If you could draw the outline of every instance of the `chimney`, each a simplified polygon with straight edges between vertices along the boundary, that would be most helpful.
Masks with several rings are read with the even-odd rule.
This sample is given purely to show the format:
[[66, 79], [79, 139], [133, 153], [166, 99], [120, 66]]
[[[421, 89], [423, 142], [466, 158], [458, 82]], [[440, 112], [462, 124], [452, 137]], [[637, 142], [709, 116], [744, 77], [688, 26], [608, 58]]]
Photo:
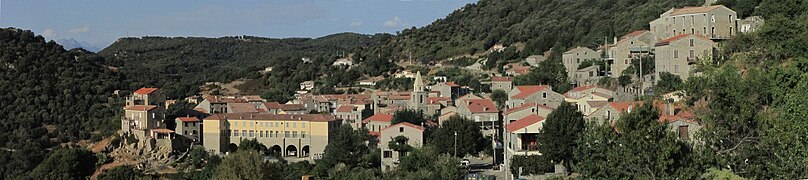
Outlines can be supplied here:
[[666, 110], [669, 116], [670, 115], [675, 115], [675, 110], [670, 99], [665, 101], [666, 102], [665, 107], [666, 105]]
[[613, 36], [613, 44], [617, 44], [618, 39], [617, 39], [616, 35], [614, 38]]

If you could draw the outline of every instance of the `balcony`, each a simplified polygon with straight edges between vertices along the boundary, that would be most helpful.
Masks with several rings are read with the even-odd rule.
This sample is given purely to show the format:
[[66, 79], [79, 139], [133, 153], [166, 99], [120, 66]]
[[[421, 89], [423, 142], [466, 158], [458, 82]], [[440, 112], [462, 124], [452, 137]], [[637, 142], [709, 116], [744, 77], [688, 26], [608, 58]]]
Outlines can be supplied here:
[[694, 57], [689, 57], [685, 58], [687, 59], [687, 64], [690, 65], [696, 64], [698, 61], [698, 59]]

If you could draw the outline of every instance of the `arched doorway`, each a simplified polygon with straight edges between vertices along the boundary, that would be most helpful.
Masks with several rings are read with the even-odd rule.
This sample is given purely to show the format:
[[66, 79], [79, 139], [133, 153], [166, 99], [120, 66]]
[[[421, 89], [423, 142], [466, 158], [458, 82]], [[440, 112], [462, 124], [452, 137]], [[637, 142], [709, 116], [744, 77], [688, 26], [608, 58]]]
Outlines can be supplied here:
[[306, 145], [302, 147], [301, 150], [301, 156], [304, 157], [309, 157], [310, 149], [311, 148], [307, 145]]
[[297, 149], [294, 145], [291, 145], [287, 146], [287, 147], [285, 152], [287, 157], [294, 157], [298, 155], [298, 153]]
[[274, 155], [281, 155], [282, 151], [282, 147], [278, 145], [275, 145], [271, 147], [270, 152]]
[[237, 151], [238, 150], [238, 146], [236, 144], [232, 143], [231, 142], [228, 146], [227, 151], [228, 149], [228, 153], [232, 153]]

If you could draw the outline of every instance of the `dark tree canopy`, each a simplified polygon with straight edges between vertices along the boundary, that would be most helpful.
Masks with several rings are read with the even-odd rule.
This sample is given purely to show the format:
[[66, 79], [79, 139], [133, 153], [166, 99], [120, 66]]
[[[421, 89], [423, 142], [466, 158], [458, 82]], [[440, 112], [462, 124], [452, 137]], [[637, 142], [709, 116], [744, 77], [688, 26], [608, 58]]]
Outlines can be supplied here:
[[[490, 141], [486, 141], [481, 132], [478, 124], [468, 119], [458, 116], [454, 116], [446, 121], [429, 136], [430, 140], [427, 142], [433, 145], [441, 153], [454, 155], [456, 146], [457, 152], [456, 157], [463, 157], [467, 155], [476, 155], [486, 147]], [[455, 147], [455, 137], [458, 139]]]
[[578, 145], [576, 141], [584, 130], [585, 122], [581, 113], [571, 104], [567, 102], [562, 102], [557, 109], [550, 113], [543, 124], [537, 137], [537, 141], [539, 142], [539, 151], [548, 159], [557, 163], [564, 162], [565, 166], [569, 169], [571, 166], [573, 158], [573, 151]]
[[391, 122], [391, 126], [402, 122], [406, 122], [417, 125], [422, 125], [425, 121], [426, 123], [426, 118], [425, 114], [421, 111], [412, 109], [405, 109], [397, 111], [396, 111]]

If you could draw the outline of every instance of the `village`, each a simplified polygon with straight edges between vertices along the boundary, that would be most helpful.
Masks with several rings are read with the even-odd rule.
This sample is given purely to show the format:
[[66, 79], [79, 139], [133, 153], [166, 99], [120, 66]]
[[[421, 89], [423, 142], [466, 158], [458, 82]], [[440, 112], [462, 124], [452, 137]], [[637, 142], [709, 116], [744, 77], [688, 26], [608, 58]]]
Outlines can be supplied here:
[[[502, 153], [502, 158], [488, 158], [492, 171], [509, 171], [509, 158], [515, 155], [540, 155], [536, 138], [549, 114], [563, 104], [568, 103], [575, 107], [589, 123], [614, 124], [621, 116], [646, 103], [652, 103], [660, 113], [658, 121], [663, 124], [681, 140], [693, 143], [695, 134], [702, 128], [702, 123], [694, 114], [695, 105], [682, 102], [687, 92], [677, 91], [660, 94], [654, 90], [663, 73], [673, 75], [681, 79], [701, 75], [695, 69], [703, 62], [712, 62], [713, 54], [721, 49], [721, 43], [740, 33], [753, 32], [764, 23], [760, 17], [738, 18], [736, 12], [722, 5], [708, 6], [676, 8], [670, 9], [648, 24], [648, 30], [637, 30], [620, 37], [613, 37], [609, 43], [591, 47], [578, 47], [566, 50], [561, 56], [568, 79], [573, 88], [565, 92], [556, 92], [551, 85], [514, 85], [514, 77], [528, 74], [530, 69], [540, 65], [552, 52], [531, 56], [520, 62], [505, 64], [503, 73], [493, 72], [482, 83], [489, 88], [488, 92], [450, 81], [445, 77], [417, 71], [400, 71], [390, 77], [412, 79], [411, 91], [393, 91], [369, 88], [386, 78], [381, 76], [358, 80], [355, 87], [364, 90], [355, 93], [321, 94], [311, 91], [319, 85], [313, 81], [302, 82], [294, 98], [288, 102], [273, 102], [256, 95], [218, 95], [206, 94], [174, 100], [166, 99], [159, 87], [144, 87], [133, 92], [126, 98], [125, 113], [121, 120], [121, 135], [135, 138], [138, 147], [150, 149], [165, 149], [164, 153], [180, 156], [194, 146], [201, 146], [211, 155], [225, 155], [236, 150], [241, 142], [254, 139], [274, 154], [293, 160], [314, 162], [322, 157], [334, 133], [340, 126], [347, 125], [355, 129], [366, 129], [378, 144], [381, 154], [382, 172], [397, 168], [399, 157], [405, 156], [388, 147], [388, 141], [400, 136], [407, 137], [406, 144], [416, 148], [424, 145], [425, 129], [430, 126], [440, 126], [452, 116], [462, 117], [478, 124], [483, 134], [493, 139], [490, 145], [495, 152]], [[422, 112], [429, 121], [421, 124], [403, 123], [391, 124], [394, 114], [406, 109]], [[179, 100], [196, 105], [188, 116], [166, 119], [166, 111]], [[653, 71], [632, 68], [633, 59], [651, 58], [653, 65]], [[616, 79], [628, 76], [632, 82], [619, 86], [605, 86], [598, 82], [604, 78]], [[334, 66], [350, 66], [354, 63], [349, 57], [335, 61]], [[507, 96], [504, 101], [493, 98], [494, 91], [503, 91]], [[492, 51], [500, 51], [507, 47], [495, 46]], [[563, 168], [557, 168], [557, 173], [564, 172]]]

